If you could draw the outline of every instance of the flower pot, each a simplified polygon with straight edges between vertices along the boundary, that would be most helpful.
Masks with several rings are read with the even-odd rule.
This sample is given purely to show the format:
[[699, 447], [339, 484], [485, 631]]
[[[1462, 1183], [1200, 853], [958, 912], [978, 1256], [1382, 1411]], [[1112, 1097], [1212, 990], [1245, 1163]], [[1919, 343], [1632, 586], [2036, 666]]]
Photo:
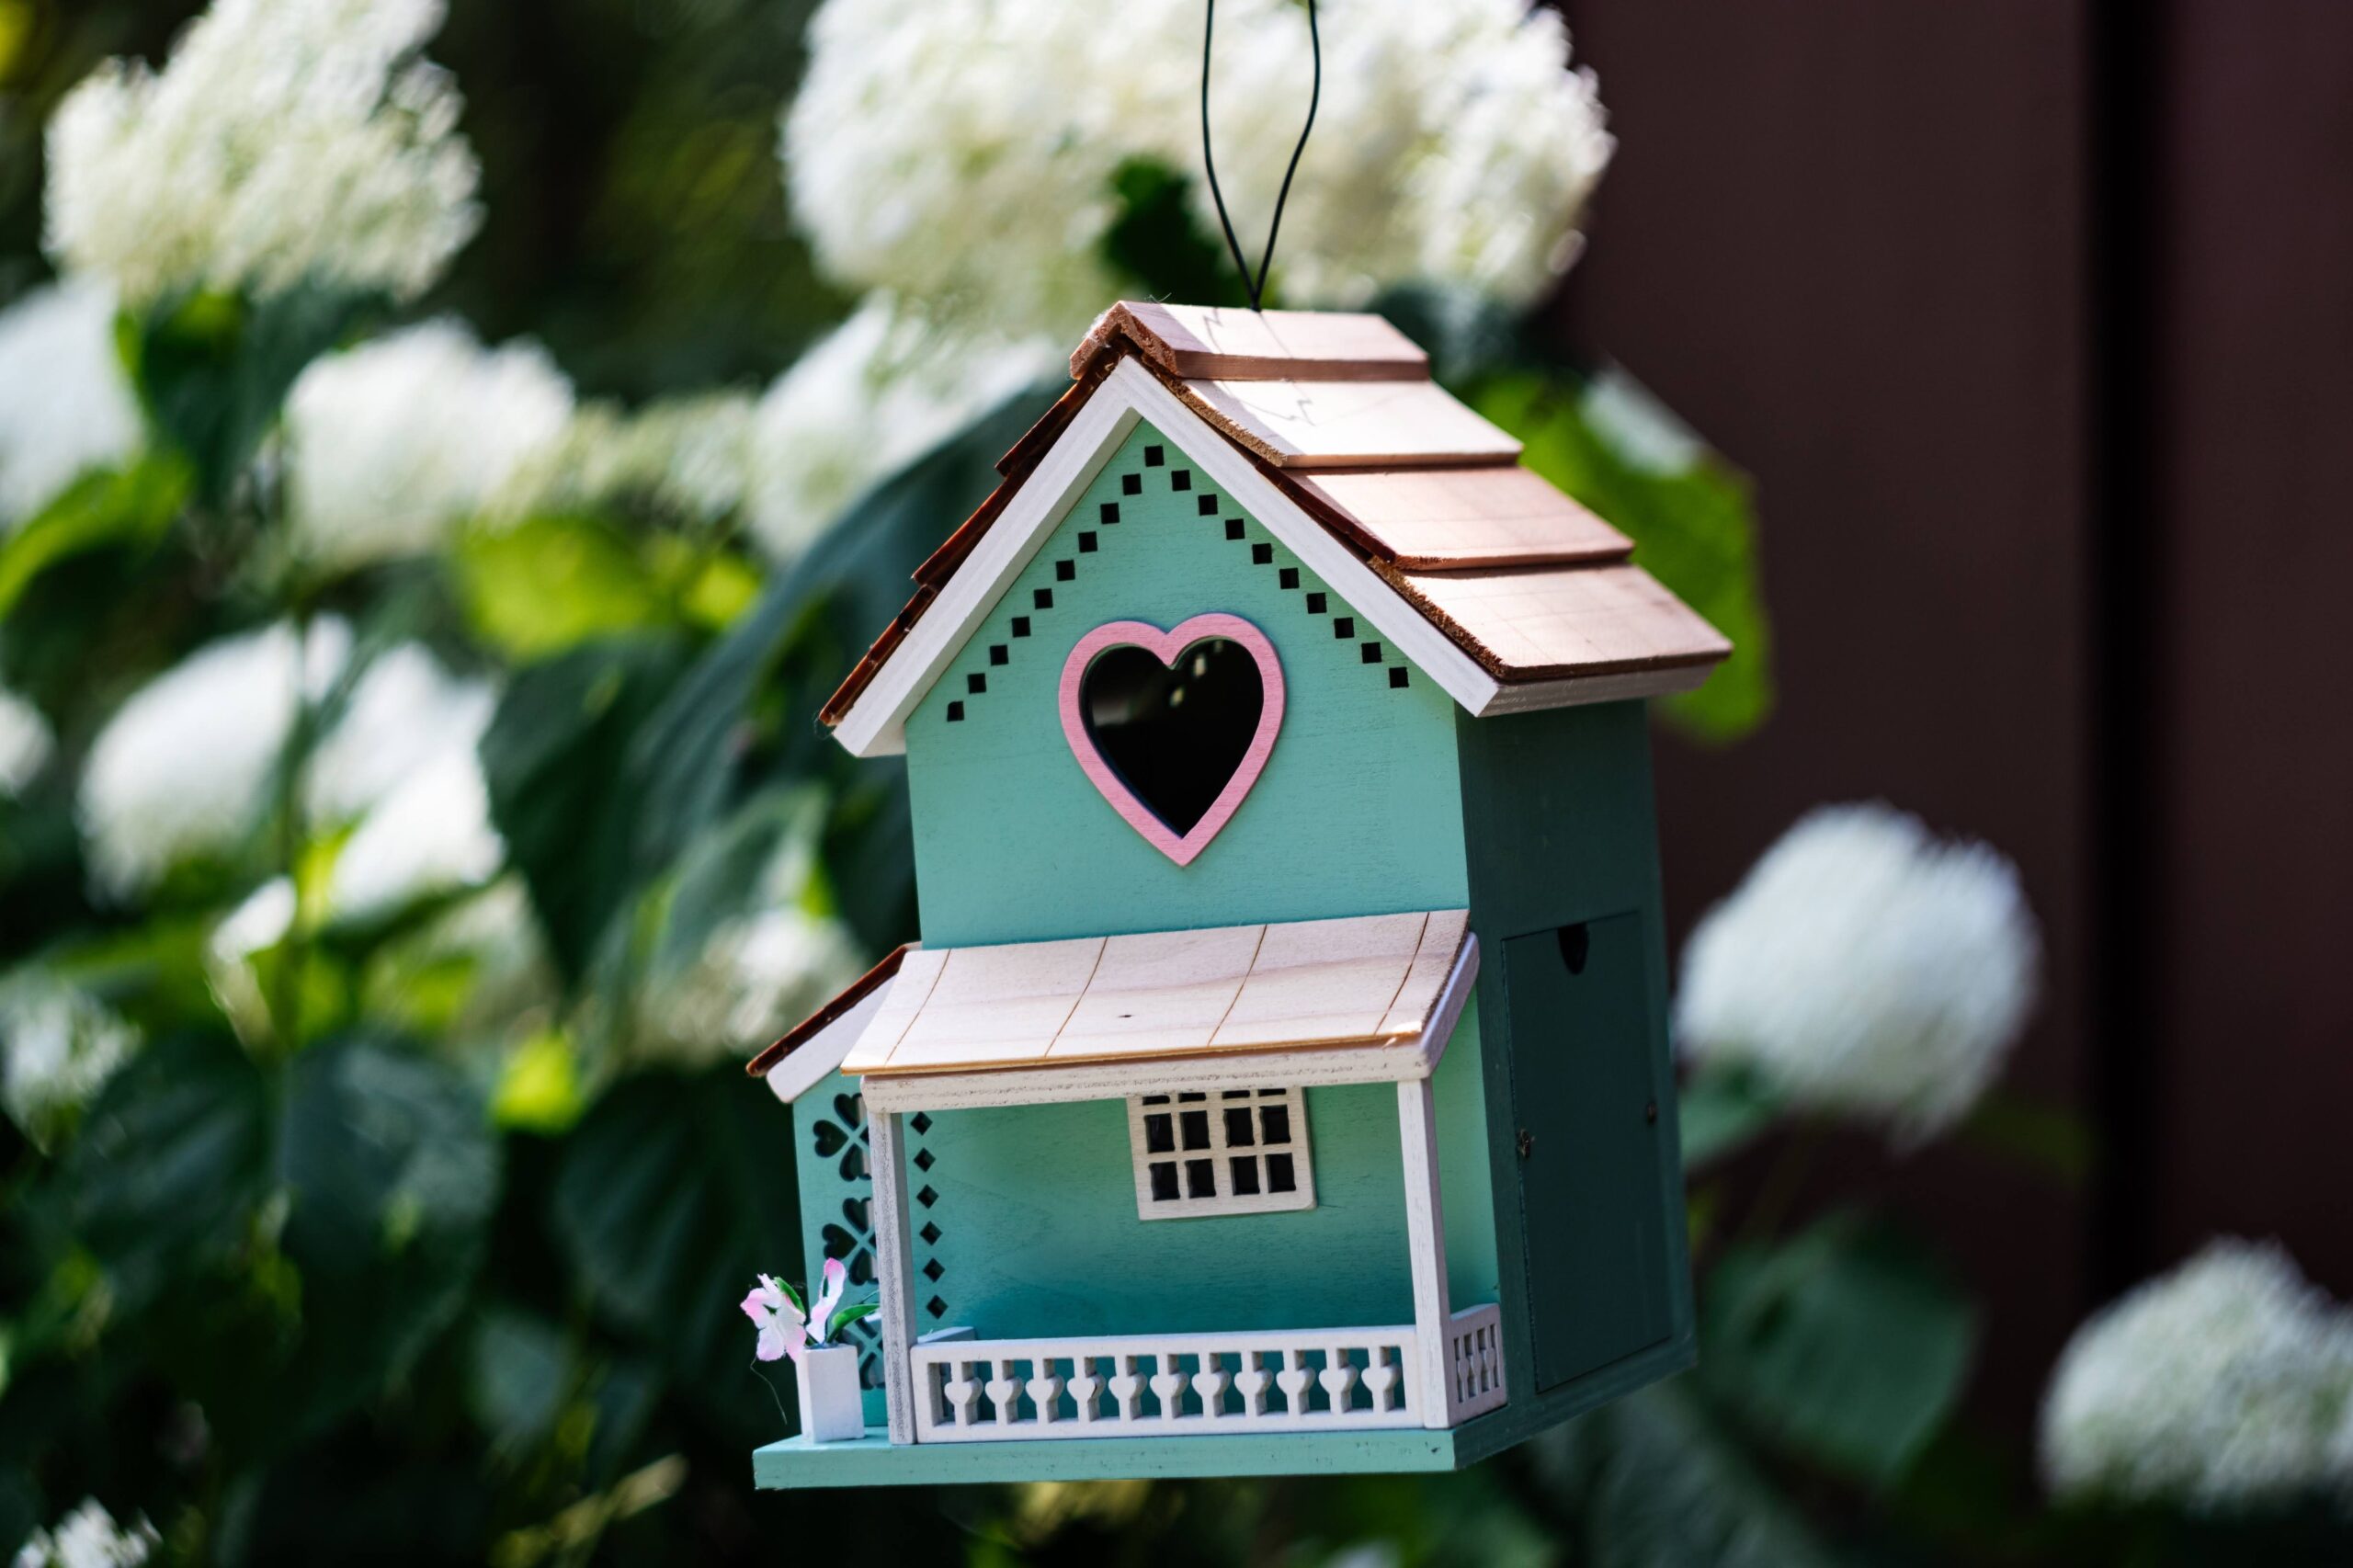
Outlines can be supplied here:
[[860, 1385], [858, 1349], [846, 1344], [809, 1348], [801, 1358], [797, 1378], [801, 1432], [813, 1442], [829, 1442], [863, 1437], [865, 1429], [862, 1391]]

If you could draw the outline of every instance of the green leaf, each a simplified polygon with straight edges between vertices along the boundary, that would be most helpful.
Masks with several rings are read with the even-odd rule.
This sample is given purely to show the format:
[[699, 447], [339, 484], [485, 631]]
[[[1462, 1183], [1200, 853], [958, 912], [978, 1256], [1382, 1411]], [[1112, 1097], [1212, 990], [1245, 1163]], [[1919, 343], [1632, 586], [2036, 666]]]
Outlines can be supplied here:
[[532, 1313], [504, 1307], [486, 1310], [475, 1324], [468, 1352], [467, 1403], [476, 1422], [489, 1437], [494, 1452], [511, 1462], [546, 1440], [554, 1428], [571, 1384], [571, 1360], [564, 1336], [557, 1325]]
[[764, 907], [770, 895], [763, 875], [790, 841], [804, 836], [813, 843], [827, 805], [823, 793], [807, 788], [769, 790], [754, 798], [720, 826], [703, 835], [688, 848], [667, 900], [650, 970], [656, 980], [674, 976], [696, 964], [721, 928]]
[[74, 1240], [94, 1256], [111, 1280], [119, 1310], [137, 1310], [172, 1281], [217, 1264], [243, 1244], [253, 1210], [266, 1192], [269, 1176], [269, 1109], [265, 1080], [234, 1043], [218, 1035], [196, 1034], [158, 1040], [112, 1079], [88, 1112], [63, 1170], [63, 1219]]
[[171, 303], [124, 324], [126, 356], [154, 426], [194, 464], [199, 495], [216, 506], [227, 498], [276, 419], [290, 384], [310, 362], [353, 331], [370, 311], [369, 301], [341, 293], [304, 287], [256, 305], [222, 294], [197, 294]]
[[1755, 521], [1747, 482], [1678, 426], [1621, 371], [1583, 384], [1553, 372], [1518, 370], [1487, 377], [1470, 390], [1474, 408], [1524, 442], [1525, 464], [1601, 516], [1633, 540], [1636, 562], [1733, 642], [1734, 653], [1699, 689], [1663, 701], [1662, 711], [1694, 735], [1722, 743], [1740, 739], [1762, 724], [1772, 704], [1768, 671], [1769, 634], [1759, 585]]
[[507, 528], [477, 528], [465, 533], [452, 561], [460, 598], [475, 634], [513, 660], [540, 659], [592, 639], [667, 624], [673, 619], [668, 601], [629, 540], [607, 524], [588, 517], [539, 517]]
[[1960, 1128], [1960, 1137], [1969, 1144], [2018, 1165], [2040, 1173], [2069, 1189], [2079, 1187], [2087, 1176], [2096, 1156], [2096, 1137], [2082, 1119], [2063, 1108], [2035, 1104], [1998, 1091], [1981, 1100]]
[[301, 1275], [302, 1336], [285, 1381], [302, 1397], [286, 1421], [316, 1423], [375, 1395], [402, 1376], [457, 1315], [487, 1249], [489, 1218], [498, 1199], [501, 1162], [481, 1100], [464, 1075], [444, 1062], [384, 1044], [347, 1039], [314, 1047], [294, 1060], [278, 1142], [279, 1171], [291, 1201], [281, 1246]]
[[615, 918], [644, 880], [646, 866], [632, 852], [648, 797], [633, 784], [624, 764], [642, 726], [668, 692], [684, 663], [680, 647], [666, 640], [632, 639], [587, 644], [519, 673], [505, 692], [480, 748], [494, 820], [527, 884], [558, 966], [570, 982], [581, 978]]
[[1690, 1397], [1688, 1381], [1651, 1387], [1543, 1435], [1528, 1445], [1529, 1457], [1563, 1516], [1556, 1531], [1565, 1560], [1591, 1568], [1681, 1568], [1697, 1563], [1717, 1568], [1825, 1568], [1837, 1560], [1813, 1534], [1797, 1508], [1766, 1479]]
[[[843, 756], [813, 717], [881, 628], [904, 608], [914, 570], [999, 482], [995, 463], [1051, 400], [1042, 391], [1015, 398], [861, 496], [695, 665], [634, 740], [630, 760], [631, 787], [649, 804], [640, 822], [639, 849], [646, 865], [672, 865], [693, 839], [762, 784], [780, 779], [816, 780], [863, 794], [856, 807], [868, 818], [904, 818], [904, 776]], [[907, 840], [902, 835], [885, 846], [858, 841], [861, 904], [843, 910], [863, 941], [875, 946], [902, 939], [912, 898], [913, 867]], [[835, 886], [854, 885], [846, 869], [834, 865]], [[875, 790], [898, 795], [897, 805], [873, 799]], [[828, 861], [837, 841], [828, 829]]]
[[1709, 1392], [1754, 1427], [1803, 1456], [1859, 1479], [1883, 1484], [1900, 1476], [1944, 1424], [1962, 1391], [1977, 1339], [1977, 1312], [1917, 1246], [1883, 1226], [1849, 1215], [1824, 1220], [1785, 1244], [1737, 1246], [1728, 1251], [1708, 1281], [1702, 1312], [1700, 1375]]
[[144, 457], [125, 469], [88, 474], [73, 483], [0, 545], [0, 619], [10, 615], [29, 586], [49, 568], [67, 559], [109, 544], [144, 549], [165, 537], [190, 489], [190, 470], [173, 455]]
[[870, 1301], [844, 1307], [836, 1311], [829, 1320], [826, 1330], [828, 1340], [836, 1341], [844, 1329], [879, 1312], [879, 1302]]
[[656, 1072], [614, 1085], [569, 1139], [554, 1180], [555, 1233], [573, 1267], [608, 1318], [669, 1360], [688, 1385], [713, 1392], [741, 1380], [755, 1335], [736, 1305], [759, 1272], [773, 1272], [801, 1256], [786, 1131], [773, 1100], [730, 1063], [692, 1077]]
[[1748, 1144], [1774, 1124], [1782, 1110], [1781, 1103], [1747, 1074], [1703, 1068], [1695, 1071], [1680, 1087], [1678, 1112], [1683, 1163], [1688, 1170], [1727, 1156]]

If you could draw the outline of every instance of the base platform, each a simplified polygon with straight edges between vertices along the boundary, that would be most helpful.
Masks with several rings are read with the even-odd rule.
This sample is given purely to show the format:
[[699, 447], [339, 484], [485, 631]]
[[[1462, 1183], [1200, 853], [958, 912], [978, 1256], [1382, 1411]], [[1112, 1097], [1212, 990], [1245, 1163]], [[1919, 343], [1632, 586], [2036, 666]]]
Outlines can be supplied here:
[[1440, 1471], [1463, 1468], [1520, 1441], [1554, 1421], [1524, 1422], [1507, 1406], [1450, 1430], [1397, 1429], [1345, 1432], [984, 1441], [892, 1446], [879, 1426], [859, 1439], [819, 1444], [798, 1436], [760, 1448], [753, 1455], [755, 1483], [763, 1489], [976, 1483], [1007, 1482]]

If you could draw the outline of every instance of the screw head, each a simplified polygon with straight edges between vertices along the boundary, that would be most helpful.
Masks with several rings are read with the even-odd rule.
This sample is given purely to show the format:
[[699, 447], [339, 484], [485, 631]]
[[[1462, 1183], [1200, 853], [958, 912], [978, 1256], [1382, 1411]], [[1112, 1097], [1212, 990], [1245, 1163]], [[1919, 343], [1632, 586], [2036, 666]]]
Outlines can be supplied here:
[[1518, 1157], [1526, 1159], [1530, 1156], [1533, 1144], [1532, 1135], [1523, 1127], [1517, 1131], [1516, 1147]]

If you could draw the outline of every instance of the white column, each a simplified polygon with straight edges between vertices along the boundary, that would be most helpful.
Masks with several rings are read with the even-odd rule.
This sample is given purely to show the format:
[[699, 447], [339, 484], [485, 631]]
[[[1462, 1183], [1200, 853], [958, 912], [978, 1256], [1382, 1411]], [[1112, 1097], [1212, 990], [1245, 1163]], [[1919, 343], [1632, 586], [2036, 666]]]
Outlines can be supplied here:
[[889, 1440], [893, 1444], [914, 1444], [915, 1436], [910, 1326], [913, 1322], [910, 1284], [912, 1267], [899, 1112], [870, 1111], [869, 1133], [881, 1344]]
[[1406, 1369], [1408, 1375], [1415, 1378], [1425, 1427], [1440, 1430], [1449, 1426], [1449, 1301], [1431, 1082], [1426, 1078], [1398, 1083], [1400, 1127], [1416, 1335], [1416, 1366]]

